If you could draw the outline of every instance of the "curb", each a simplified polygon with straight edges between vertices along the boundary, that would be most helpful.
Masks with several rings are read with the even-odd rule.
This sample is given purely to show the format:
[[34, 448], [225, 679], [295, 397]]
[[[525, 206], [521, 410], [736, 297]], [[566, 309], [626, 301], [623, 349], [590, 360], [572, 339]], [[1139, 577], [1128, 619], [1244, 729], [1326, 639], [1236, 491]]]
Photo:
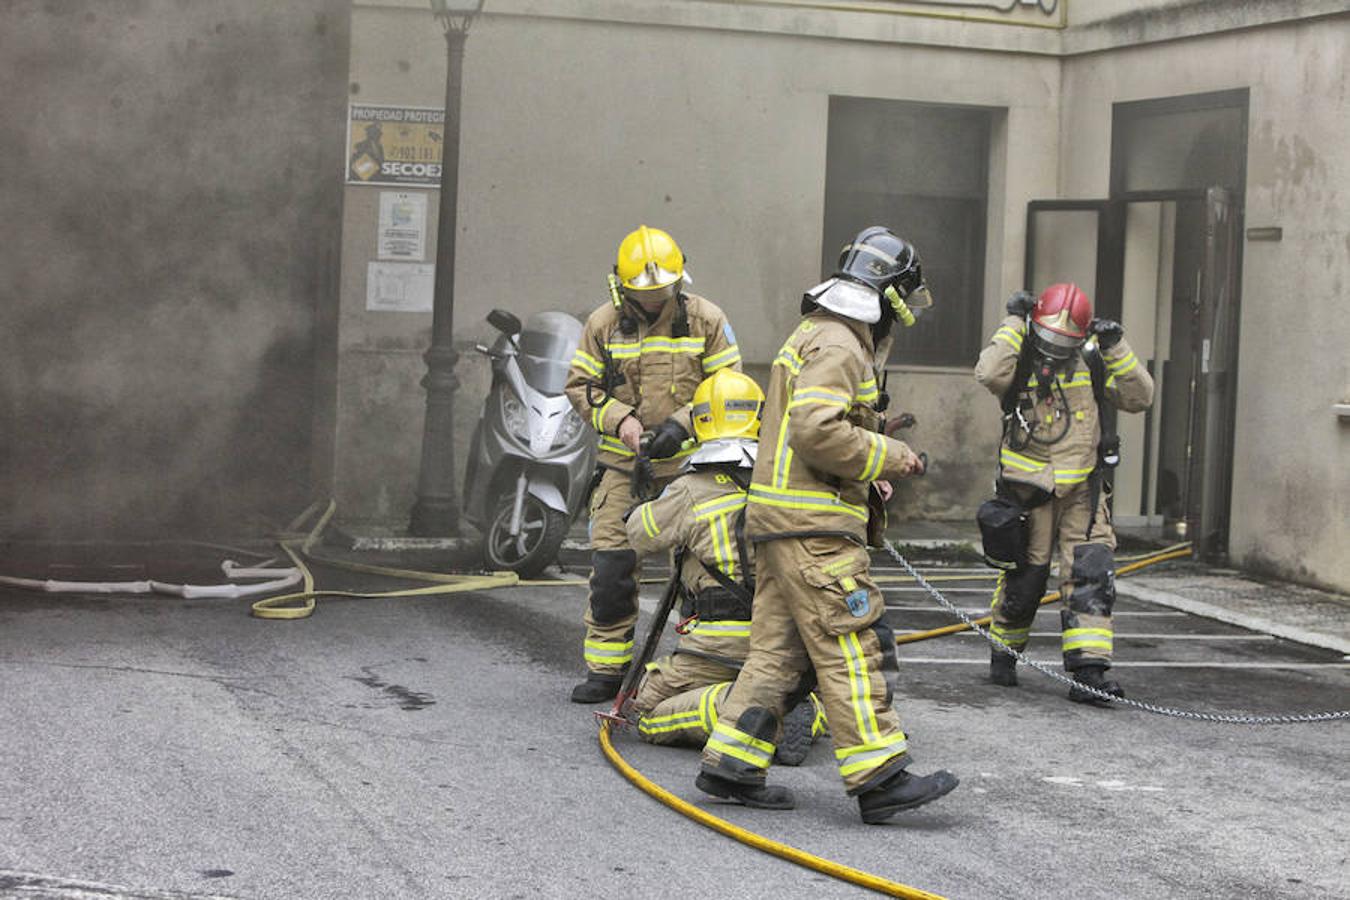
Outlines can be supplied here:
[[1117, 592], [1124, 596], [1189, 613], [1284, 639], [1350, 656], [1350, 641], [1333, 636], [1278, 622], [1267, 618], [1239, 613], [1201, 601], [1194, 600], [1163, 590], [1120, 581], [1116, 585]]

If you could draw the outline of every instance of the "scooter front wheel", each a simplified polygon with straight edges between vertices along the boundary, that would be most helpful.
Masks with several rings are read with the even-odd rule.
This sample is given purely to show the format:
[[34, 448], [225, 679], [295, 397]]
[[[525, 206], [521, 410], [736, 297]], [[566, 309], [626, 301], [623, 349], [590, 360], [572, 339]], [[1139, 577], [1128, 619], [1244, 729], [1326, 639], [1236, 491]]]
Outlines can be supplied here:
[[514, 498], [513, 493], [505, 493], [497, 498], [495, 505], [497, 511], [487, 532], [484, 548], [485, 561], [489, 569], [505, 569], [513, 571], [525, 578], [535, 577], [555, 560], [568, 530], [568, 519], [566, 515], [550, 508], [532, 495], [526, 494], [523, 499], [519, 530], [515, 535], [510, 532]]

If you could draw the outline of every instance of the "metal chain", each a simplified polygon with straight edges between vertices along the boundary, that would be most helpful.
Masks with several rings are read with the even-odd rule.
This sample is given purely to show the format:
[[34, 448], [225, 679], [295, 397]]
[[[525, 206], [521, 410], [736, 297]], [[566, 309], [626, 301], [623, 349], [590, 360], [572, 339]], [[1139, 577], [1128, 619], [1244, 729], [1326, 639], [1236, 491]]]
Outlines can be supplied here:
[[891, 557], [897, 562], [941, 605], [996, 648], [1011, 655], [1018, 661], [1052, 678], [1103, 700], [1136, 708], [1147, 712], [1178, 718], [1217, 723], [1259, 726], [1264, 725], [1299, 724], [1333, 721], [1350, 718], [1350, 710], [1284, 715], [1261, 716], [1240, 714], [1223, 714], [1173, 708], [1119, 697], [1081, 683], [1031, 659], [1021, 652], [1015, 650], [995, 638], [930, 584], [922, 576], [895, 547], [889, 539], [884, 539], [884, 546]]

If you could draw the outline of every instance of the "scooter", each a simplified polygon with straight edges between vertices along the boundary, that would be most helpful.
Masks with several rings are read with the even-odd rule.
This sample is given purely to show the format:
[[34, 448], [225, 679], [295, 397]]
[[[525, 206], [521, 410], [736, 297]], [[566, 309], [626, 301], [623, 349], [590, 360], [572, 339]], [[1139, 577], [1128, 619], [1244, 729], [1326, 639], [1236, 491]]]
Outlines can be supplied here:
[[464, 489], [465, 517], [484, 533], [484, 560], [489, 569], [509, 569], [527, 578], [536, 576], [554, 561], [570, 526], [584, 506], [595, 469], [596, 448], [593, 434], [562, 392], [582, 330], [580, 321], [560, 311], [535, 314], [524, 325], [510, 312], [494, 308], [486, 320], [501, 333], [491, 346], [477, 345], [474, 349], [491, 360], [492, 382], [471, 442]]

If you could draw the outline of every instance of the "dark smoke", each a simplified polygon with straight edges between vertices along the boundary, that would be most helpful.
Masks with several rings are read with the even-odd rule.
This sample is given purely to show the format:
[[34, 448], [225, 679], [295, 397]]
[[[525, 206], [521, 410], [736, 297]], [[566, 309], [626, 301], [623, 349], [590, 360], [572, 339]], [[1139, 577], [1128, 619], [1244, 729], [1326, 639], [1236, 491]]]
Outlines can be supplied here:
[[337, 287], [330, 266], [339, 225], [349, 6], [341, 0], [90, 3], [17, 1], [0, 5], [0, 68], [5, 86], [0, 144], [0, 343], [0, 538], [151, 536], [210, 530], [244, 533], [261, 519], [283, 522], [310, 498], [317, 356]]

